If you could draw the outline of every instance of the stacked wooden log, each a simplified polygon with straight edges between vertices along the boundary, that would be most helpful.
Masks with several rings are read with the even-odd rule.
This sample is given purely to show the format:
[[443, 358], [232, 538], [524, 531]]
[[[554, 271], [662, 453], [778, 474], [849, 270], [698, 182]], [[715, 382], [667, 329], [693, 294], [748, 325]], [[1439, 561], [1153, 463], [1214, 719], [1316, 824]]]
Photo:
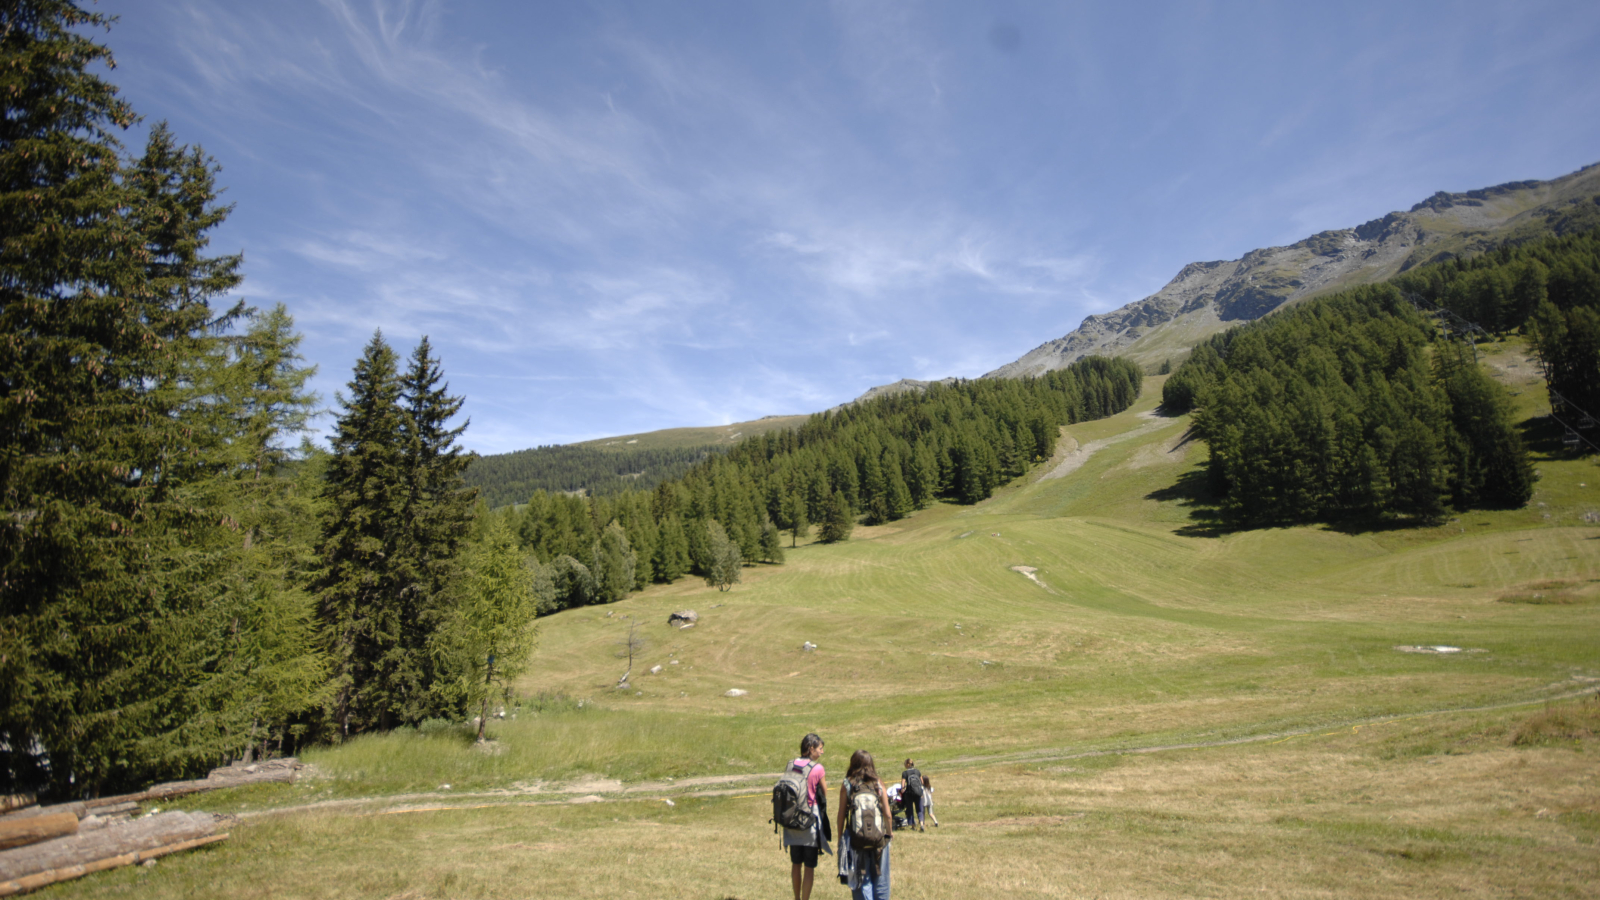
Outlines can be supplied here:
[[59, 836], [0, 852], [0, 897], [10, 896], [94, 872], [137, 863], [227, 839], [228, 833], [218, 833], [222, 818], [208, 813], [169, 812], [109, 823], [101, 819], [97, 828], [92, 815], [81, 821], [70, 812], [27, 817], [19, 821], [34, 823], [39, 832], [55, 831]]
[[212, 770], [205, 779], [159, 784], [139, 793], [23, 809], [0, 816], [0, 898], [98, 871], [137, 863], [227, 839], [228, 833], [218, 833], [223, 818], [206, 813], [171, 812], [132, 818], [143, 801], [162, 799], [201, 791], [263, 783], [294, 781], [299, 764], [293, 757], [254, 764], [236, 764]]
[[237, 763], [211, 770], [205, 779], [158, 784], [141, 793], [111, 799], [142, 801], [167, 798], [195, 792], [254, 784], [278, 782], [289, 783], [294, 781], [300, 764], [295, 757], [270, 760], [255, 764]]

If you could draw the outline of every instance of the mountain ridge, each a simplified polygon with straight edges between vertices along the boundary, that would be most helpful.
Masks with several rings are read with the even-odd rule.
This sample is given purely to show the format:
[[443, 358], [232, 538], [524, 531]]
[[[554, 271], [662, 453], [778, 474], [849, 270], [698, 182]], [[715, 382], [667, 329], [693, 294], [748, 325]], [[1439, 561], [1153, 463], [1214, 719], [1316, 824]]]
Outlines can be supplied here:
[[1322, 293], [1381, 280], [1422, 263], [1475, 252], [1503, 243], [1600, 224], [1600, 166], [1598, 162], [1551, 181], [1524, 180], [1463, 192], [1439, 191], [1403, 212], [1396, 211], [1354, 227], [1320, 232], [1288, 246], [1253, 249], [1237, 259], [1188, 263], [1161, 291], [1112, 311], [1088, 316], [1079, 327], [982, 376], [1008, 378], [1043, 374], [1089, 355], [1125, 355], [1148, 367], [1184, 353], [1211, 334]]

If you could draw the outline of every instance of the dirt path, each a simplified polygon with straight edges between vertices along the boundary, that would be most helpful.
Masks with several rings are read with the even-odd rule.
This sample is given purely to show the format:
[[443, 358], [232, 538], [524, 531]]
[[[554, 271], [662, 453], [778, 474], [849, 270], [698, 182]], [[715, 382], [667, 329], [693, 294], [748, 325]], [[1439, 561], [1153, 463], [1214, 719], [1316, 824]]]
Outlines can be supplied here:
[[1063, 459], [1052, 469], [1041, 477], [1041, 481], [1059, 478], [1077, 470], [1096, 452], [1109, 446], [1138, 438], [1171, 425], [1173, 420], [1163, 417], [1159, 417], [1153, 410], [1138, 414], [1138, 418], [1154, 420], [1127, 432], [1085, 444], [1078, 445], [1075, 439], [1068, 437], [1076, 445], [1067, 451]]
[[[674, 797], [723, 797], [744, 794], [765, 795], [774, 777], [764, 774], [710, 776], [642, 782], [630, 785], [618, 781], [592, 778], [566, 783], [537, 782], [489, 792], [437, 792], [332, 800], [234, 814], [241, 820], [299, 812], [347, 810], [366, 815], [389, 815], [508, 806], [531, 806], [647, 800], [670, 803]], [[989, 755], [963, 756], [940, 762], [938, 768], [947, 772], [979, 770], [996, 765], [1063, 761], [1130, 754], [1145, 754], [1261, 743], [1282, 743], [1304, 737], [1352, 733], [1364, 727], [1436, 715], [1495, 711], [1533, 706], [1600, 693], [1600, 687], [1591, 685], [1551, 696], [1482, 706], [1439, 708], [1400, 715], [1364, 718], [1299, 730], [1271, 732], [1219, 740], [1127, 747], [1073, 752], [1058, 748]]]

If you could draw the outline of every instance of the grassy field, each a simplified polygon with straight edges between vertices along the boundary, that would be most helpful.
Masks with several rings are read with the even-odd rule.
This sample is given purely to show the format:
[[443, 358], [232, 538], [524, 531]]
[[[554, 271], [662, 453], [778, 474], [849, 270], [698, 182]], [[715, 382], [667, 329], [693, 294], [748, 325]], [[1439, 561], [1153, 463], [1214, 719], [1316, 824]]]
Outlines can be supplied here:
[[[1351, 532], [1314, 526], [1229, 533], [1211, 519], [1199, 474], [1206, 450], [1186, 437], [1188, 420], [1156, 415], [1160, 378], [1147, 381], [1145, 399], [1117, 418], [1068, 428], [1058, 460], [977, 507], [940, 506], [833, 546], [801, 544], [782, 567], [746, 568], [743, 583], [724, 594], [689, 581], [545, 619], [540, 650], [519, 704], [490, 726], [494, 742], [479, 747], [459, 728], [371, 738], [305, 754], [314, 767], [300, 784], [190, 797], [184, 806], [240, 815], [233, 839], [212, 849], [54, 887], [53, 896], [788, 898], [787, 864], [767, 824], [769, 783], [807, 730], [827, 739], [830, 785], [854, 748], [869, 748], [887, 770], [909, 755], [935, 778], [941, 828], [899, 836], [892, 849], [895, 897], [1130, 897], [1594, 897], [1600, 890], [1600, 548], [1600, 465], [1570, 456], [1536, 418], [1544, 399], [1519, 344], [1485, 347], [1485, 363], [1515, 389], [1542, 477], [1527, 509], [1468, 513], [1441, 525]], [[649, 641], [627, 692], [615, 688], [625, 666], [613, 653], [633, 620]], [[669, 628], [667, 614], [688, 606], [701, 614], [694, 629]], [[820, 877], [815, 897], [844, 896], [844, 889]]]

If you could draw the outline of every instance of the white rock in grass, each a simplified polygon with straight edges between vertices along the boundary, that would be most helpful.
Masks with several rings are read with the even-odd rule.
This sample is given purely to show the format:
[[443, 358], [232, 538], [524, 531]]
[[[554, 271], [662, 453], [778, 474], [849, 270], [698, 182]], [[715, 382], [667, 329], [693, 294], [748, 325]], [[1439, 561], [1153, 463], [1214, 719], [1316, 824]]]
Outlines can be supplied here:
[[662, 666], [658, 664], [649, 669], [650, 674], [659, 674], [662, 670]]
[[748, 691], [741, 689], [734, 688], [725, 692], [724, 696], [731, 697], [740, 697], [748, 695]]
[[802, 650], [808, 652], [817, 650], [817, 645], [807, 640], [802, 646]]

